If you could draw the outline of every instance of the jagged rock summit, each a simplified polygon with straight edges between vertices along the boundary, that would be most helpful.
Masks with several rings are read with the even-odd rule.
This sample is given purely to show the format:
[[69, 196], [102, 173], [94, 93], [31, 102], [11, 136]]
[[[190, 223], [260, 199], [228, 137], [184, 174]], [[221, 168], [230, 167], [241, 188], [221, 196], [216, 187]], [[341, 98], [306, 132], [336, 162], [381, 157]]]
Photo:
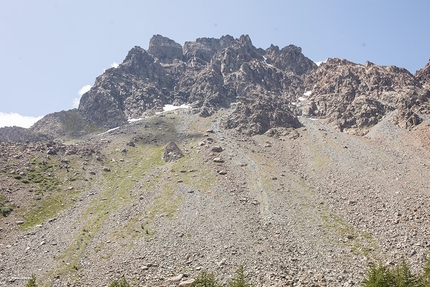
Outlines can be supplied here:
[[397, 111], [393, 121], [401, 127], [410, 128], [420, 123], [423, 115], [428, 113], [428, 89], [425, 85], [429, 78], [428, 65], [414, 76], [405, 69], [392, 66], [383, 67], [367, 62], [364, 66], [342, 59], [329, 59], [318, 67], [315, 63], [303, 55], [301, 48], [291, 45], [282, 48], [272, 45], [266, 50], [254, 47], [248, 34], [236, 39], [228, 35], [220, 38], [200, 38], [192, 42], [185, 42], [184, 46], [166, 37], [155, 35], [150, 41], [148, 50], [137, 47], [133, 48], [119, 67], [110, 69], [96, 79], [95, 86], [81, 98], [79, 111], [91, 124], [111, 128], [127, 123], [128, 119], [153, 115], [167, 104], [190, 104], [195, 112], [207, 118], [221, 108], [226, 108], [237, 102], [237, 108], [224, 122], [224, 128], [234, 128], [248, 135], [262, 134], [273, 128], [295, 128], [299, 126], [297, 116], [306, 116], [324, 119], [342, 131], [362, 135], [379, 122], [388, 114]]
[[[303, 75], [317, 68], [316, 64], [302, 54], [300, 48], [292, 45], [281, 49], [273, 45], [266, 50], [254, 48], [249, 36], [243, 35], [238, 40], [230, 36], [224, 36], [219, 39], [209, 38], [200, 38], [193, 42], [186, 42], [183, 47], [172, 40], [156, 34], [150, 41], [148, 51], [136, 46], [131, 50], [122, 64], [116, 68], [108, 69], [103, 75], [99, 76], [91, 90], [83, 95], [78, 109], [91, 124], [112, 128], [126, 123], [128, 119], [152, 115], [167, 104], [190, 104], [195, 112], [205, 117], [211, 115], [221, 108], [227, 108], [233, 103], [240, 102], [239, 108], [226, 121], [226, 127], [233, 127], [250, 134], [263, 133], [274, 127], [298, 127], [298, 122], [291, 103], [297, 97], [303, 82]], [[256, 127], [249, 129], [249, 124]], [[245, 104], [246, 108], [241, 107]]]
[[[430, 90], [430, 62], [414, 75], [405, 69], [393, 66], [381, 66], [368, 62], [363, 65], [336, 58], [327, 60], [319, 66], [304, 55], [301, 48], [293, 45], [282, 48], [272, 45], [266, 49], [256, 48], [247, 34], [237, 38], [227, 35], [220, 38], [201, 38], [181, 44], [161, 35], [154, 35], [149, 42], [149, 48], [133, 47], [118, 67], [108, 69], [96, 79], [91, 89], [82, 96], [78, 110], [64, 111], [48, 115], [31, 128], [31, 132], [46, 134], [48, 138], [66, 139], [81, 138], [96, 131], [106, 130], [127, 124], [132, 119], [143, 118], [163, 111], [165, 105], [189, 105], [191, 112], [207, 118], [223, 108], [235, 108], [222, 120], [222, 127], [229, 129], [235, 129], [249, 136], [300, 127], [298, 116], [311, 117], [329, 123], [340, 131], [362, 136], [388, 116], [395, 125], [410, 130], [428, 119]], [[28, 139], [21, 137], [0, 136], [1, 139], [33, 140], [47, 138], [30, 136], [30, 131]]]

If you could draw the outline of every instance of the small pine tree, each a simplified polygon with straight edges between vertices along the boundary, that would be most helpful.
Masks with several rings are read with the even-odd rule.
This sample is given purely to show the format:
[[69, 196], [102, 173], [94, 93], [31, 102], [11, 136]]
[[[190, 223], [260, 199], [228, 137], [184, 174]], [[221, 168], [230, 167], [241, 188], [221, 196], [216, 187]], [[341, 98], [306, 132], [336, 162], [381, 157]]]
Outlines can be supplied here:
[[37, 287], [36, 280], [36, 278], [34, 274], [33, 273], [31, 277], [25, 286], [26, 287]]
[[373, 263], [372, 263], [369, 268], [366, 278], [363, 280], [362, 285], [364, 287], [390, 287], [392, 286], [393, 278], [388, 268], [384, 266], [380, 263], [377, 265]]
[[204, 270], [199, 273], [199, 274], [192, 285], [194, 287], [220, 287], [222, 286], [219, 282], [215, 277], [214, 273], [209, 273]]
[[251, 287], [244, 273], [244, 268], [242, 264], [237, 270], [233, 278], [228, 282], [228, 286], [231, 287]]
[[422, 285], [425, 287], [430, 287], [430, 254], [428, 254], [425, 261], [423, 268], [423, 272], [421, 277]]
[[394, 285], [392, 286], [403, 287], [421, 287], [420, 280], [419, 276], [416, 275], [412, 273], [409, 266], [403, 258], [401, 264], [396, 267], [392, 272], [394, 280]]

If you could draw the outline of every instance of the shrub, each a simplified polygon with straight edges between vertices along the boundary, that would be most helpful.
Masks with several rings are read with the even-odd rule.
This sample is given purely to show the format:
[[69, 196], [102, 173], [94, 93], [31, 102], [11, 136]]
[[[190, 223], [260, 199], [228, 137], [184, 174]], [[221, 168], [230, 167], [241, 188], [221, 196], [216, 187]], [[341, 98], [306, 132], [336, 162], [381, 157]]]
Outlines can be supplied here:
[[228, 282], [228, 286], [231, 287], [251, 287], [244, 273], [244, 268], [242, 264], [237, 270], [235, 273], [234, 277]]
[[36, 278], [34, 274], [33, 274], [25, 286], [26, 287], [37, 287], [36, 280]]
[[425, 261], [423, 269], [423, 272], [421, 276], [421, 280], [424, 287], [430, 287], [430, 254], [428, 254]]
[[392, 276], [388, 268], [384, 266], [380, 263], [377, 265], [373, 263], [372, 263], [369, 268], [366, 278], [363, 280], [362, 285], [365, 287], [390, 287], [391, 285], [392, 280]]
[[121, 277], [123, 278], [119, 281], [115, 280], [111, 283], [109, 287], [130, 287], [129, 283], [126, 281], [125, 277]]
[[221, 287], [221, 285], [217, 279], [215, 277], [214, 273], [208, 273], [204, 270], [200, 272], [198, 276], [195, 280], [192, 286], [195, 287]]
[[0, 194], [0, 213], [1, 213], [3, 217], [5, 217], [10, 213], [12, 212], [13, 208], [13, 206], [9, 204], [6, 204], [6, 199], [4, 195]]
[[[423, 275], [419, 275], [413, 274], [409, 266], [403, 258], [401, 263], [393, 268], [389, 268], [384, 266], [380, 263], [377, 265], [371, 264], [365, 279], [364, 279], [361, 286], [368, 287], [426, 287], [430, 285], [425, 285], [425, 275], [430, 269], [426, 269], [426, 266], [424, 269]], [[428, 267], [430, 267], [429, 259], [427, 260]]]

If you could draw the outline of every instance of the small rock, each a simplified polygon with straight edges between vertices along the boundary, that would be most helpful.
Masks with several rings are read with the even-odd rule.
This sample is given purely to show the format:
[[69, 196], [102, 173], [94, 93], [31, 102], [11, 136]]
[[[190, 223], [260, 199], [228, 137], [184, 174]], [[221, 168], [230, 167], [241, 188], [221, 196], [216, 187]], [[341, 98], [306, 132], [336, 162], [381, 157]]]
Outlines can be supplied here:
[[170, 282], [178, 282], [183, 278], [183, 274], [179, 274], [179, 275], [173, 277], [167, 280]]
[[223, 163], [225, 161], [223, 159], [219, 157], [215, 157], [213, 160], [213, 162], [219, 163]]
[[211, 150], [213, 151], [211, 152], [222, 152], [223, 150], [224, 149], [220, 146], [213, 146]]
[[17, 225], [21, 225], [25, 223], [23, 222], [25, 221], [20, 220], [16, 221], [16, 223]]
[[223, 175], [227, 174], [227, 172], [223, 170], [219, 170], [218, 172], [217, 170], [218, 174]]
[[112, 171], [111, 170], [111, 169], [107, 167], [103, 167], [103, 171], [108, 172]]
[[191, 287], [195, 281], [194, 279], [190, 279], [185, 281], [184, 281], [179, 284], [178, 287]]

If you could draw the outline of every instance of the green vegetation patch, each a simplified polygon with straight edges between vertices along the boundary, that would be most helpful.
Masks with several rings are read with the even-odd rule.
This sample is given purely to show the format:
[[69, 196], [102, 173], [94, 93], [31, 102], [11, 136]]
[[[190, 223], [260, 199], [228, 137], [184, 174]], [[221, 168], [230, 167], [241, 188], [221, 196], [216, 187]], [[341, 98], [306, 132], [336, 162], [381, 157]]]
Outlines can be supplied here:
[[352, 226], [348, 224], [340, 217], [333, 213], [329, 212], [326, 214], [322, 215], [323, 222], [325, 227], [335, 231], [339, 236], [343, 237], [346, 245], [350, 247], [353, 254], [358, 255], [363, 255], [367, 258], [372, 259], [378, 255], [373, 252], [377, 250], [377, 243], [369, 233], [362, 231], [358, 230]]
[[38, 195], [43, 195], [43, 192], [55, 191], [59, 191], [61, 183], [59, 179], [58, 168], [58, 163], [51, 159], [42, 160], [37, 158], [33, 158], [30, 163], [31, 163], [31, 167], [27, 169], [25, 175], [14, 175], [14, 178], [20, 181], [25, 184], [32, 184], [35, 186], [35, 190], [32, 190]]
[[13, 210], [13, 205], [9, 204], [6, 203], [6, 199], [4, 195], [2, 194], [0, 194], [0, 211], [3, 217], [5, 217], [10, 214]]
[[44, 198], [38, 201], [34, 201], [28, 206], [25, 209], [27, 212], [21, 215], [24, 219], [24, 223], [21, 227], [25, 229], [28, 229], [34, 226], [42, 223], [48, 220], [57, 216], [62, 211], [69, 207], [74, 205], [77, 200], [73, 198], [78, 193], [75, 191], [65, 191], [61, 192], [57, 192], [46, 195]]

